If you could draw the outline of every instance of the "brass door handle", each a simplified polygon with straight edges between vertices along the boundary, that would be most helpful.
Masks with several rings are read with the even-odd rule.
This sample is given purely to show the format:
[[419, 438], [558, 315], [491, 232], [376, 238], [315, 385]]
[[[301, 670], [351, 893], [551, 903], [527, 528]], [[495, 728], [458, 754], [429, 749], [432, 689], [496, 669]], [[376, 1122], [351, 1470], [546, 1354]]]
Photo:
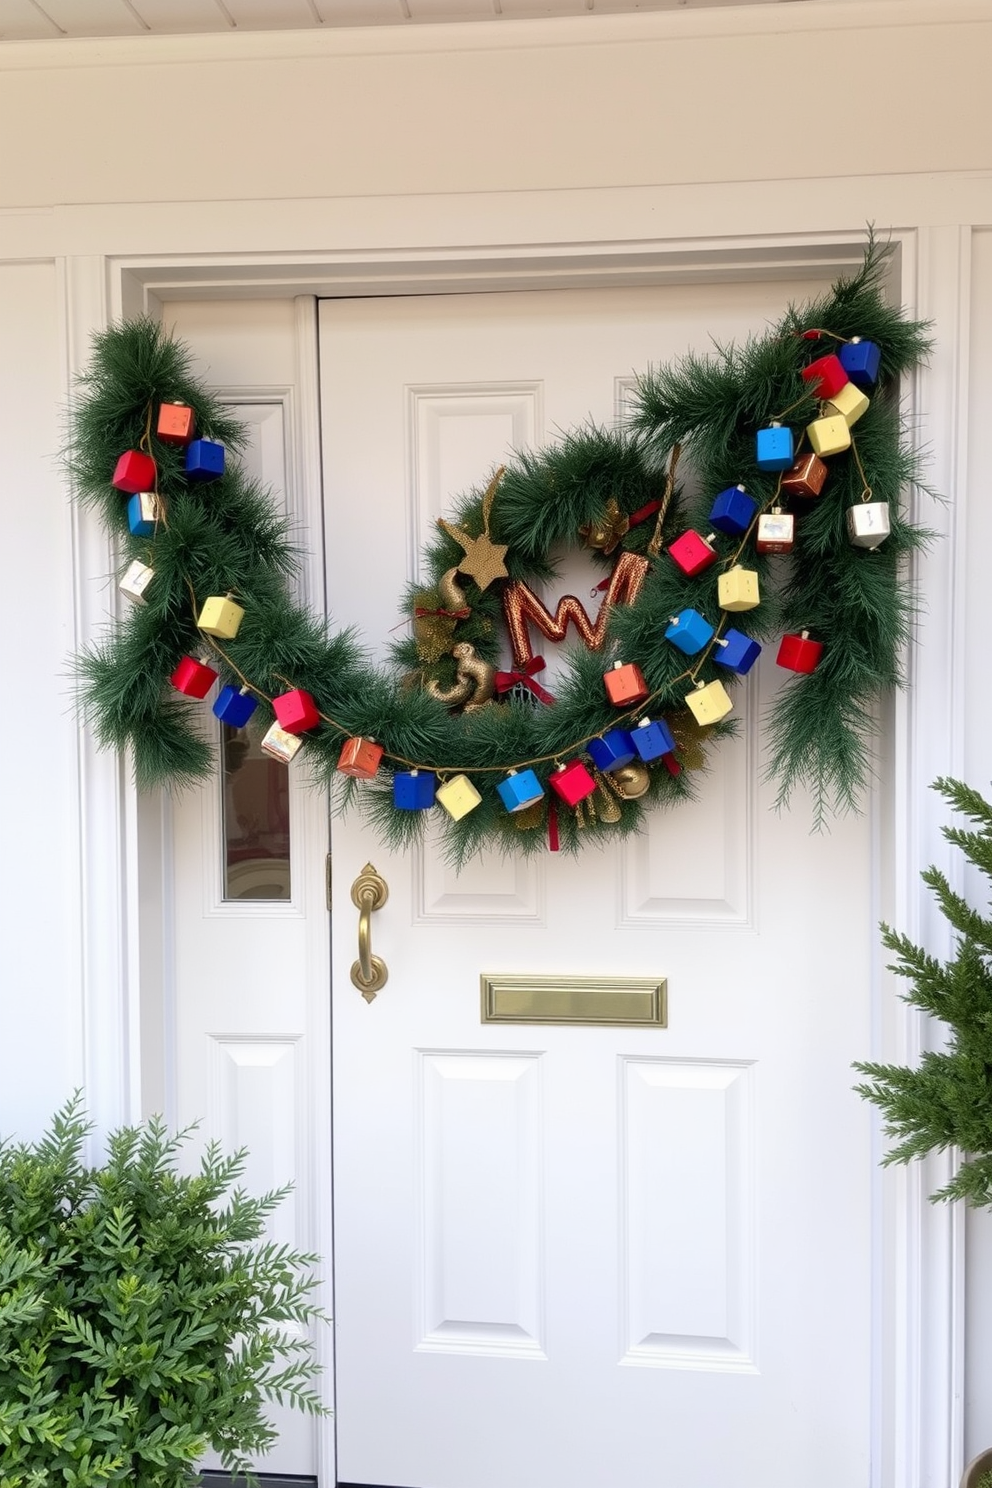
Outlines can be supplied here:
[[359, 957], [351, 967], [351, 979], [367, 1002], [371, 1002], [388, 979], [387, 967], [381, 958], [372, 954], [371, 931], [371, 913], [384, 905], [388, 898], [388, 888], [386, 883], [369, 862], [351, 886], [351, 900], [360, 911], [358, 938]]

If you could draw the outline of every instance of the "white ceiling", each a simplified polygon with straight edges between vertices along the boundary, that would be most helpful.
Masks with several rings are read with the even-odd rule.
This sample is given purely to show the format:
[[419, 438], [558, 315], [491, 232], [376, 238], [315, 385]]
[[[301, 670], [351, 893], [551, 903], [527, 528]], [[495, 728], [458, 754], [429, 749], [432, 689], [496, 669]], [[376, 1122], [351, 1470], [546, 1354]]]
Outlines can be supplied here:
[[406, 25], [432, 22], [537, 18], [589, 14], [610, 14], [712, 8], [737, 4], [812, 3], [808, 0], [0, 0], [0, 40], [14, 41], [70, 37], [203, 34], [236, 31], [303, 30], [362, 25]]

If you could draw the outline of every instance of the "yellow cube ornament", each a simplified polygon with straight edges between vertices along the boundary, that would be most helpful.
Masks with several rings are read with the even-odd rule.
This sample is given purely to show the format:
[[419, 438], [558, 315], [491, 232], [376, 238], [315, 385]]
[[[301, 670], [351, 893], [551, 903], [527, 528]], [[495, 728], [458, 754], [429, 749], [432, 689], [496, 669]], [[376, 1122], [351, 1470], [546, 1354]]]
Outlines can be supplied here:
[[849, 382], [828, 400], [828, 407], [841, 415], [850, 429], [868, 408], [870, 401], [864, 392], [853, 383]]
[[686, 702], [700, 726], [706, 726], [716, 723], [732, 711], [733, 703], [721, 681], [713, 681], [708, 684], [698, 683], [695, 691], [686, 695]]
[[718, 577], [718, 601], [721, 608], [731, 612], [748, 611], [760, 603], [758, 576], [755, 571], [745, 569], [737, 564]]
[[455, 821], [459, 820], [480, 804], [482, 797], [466, 775], [461, 774], [439, 786], [436, 793], [436, 799]]
[[198, 628], [205, 633], [220, 639], [231, 640], [235, 638], [244, 615], [244, 609], [225, 596], [212, 596], [207, 599], [202, 607], [197, 623]]
[[827, 457], [848, 450], [851, 445], [850, 429], [846, 419], [841, 413], [822, 417], [809, 424], [806, 431], [810, 444], [817, 455]]

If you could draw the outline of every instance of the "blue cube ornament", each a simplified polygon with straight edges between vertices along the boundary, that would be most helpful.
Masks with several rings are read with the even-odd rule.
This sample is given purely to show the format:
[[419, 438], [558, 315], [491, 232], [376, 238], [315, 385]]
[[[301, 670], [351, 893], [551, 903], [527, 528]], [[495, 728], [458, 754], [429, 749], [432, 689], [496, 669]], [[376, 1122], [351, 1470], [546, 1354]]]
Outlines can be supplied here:
[[665, 721], [644, 719], [631, 732], [630, 736], [638, 755], [646, 762], [674, 752], [676, 747], [675, 738]]
[[756, 463], [759, 469], [766, 471], [788, 470], [794, 462], [794, 438], [791, 428], [778, 424], [774, 424], [758, 430], [756, 438]]
[[232, 686], [228, 685], [223, 687], [213, 705], [213, 712], [217, 718], [232, 728], [243, 728], [258, 707], [257, 699], [247, 692]]
[[159, 498], [155, 492], [138, 492], [131, 495], [127, 503], [127, 518], [130, 532], [134, 537], [148, 538], [156, 535], [161, 516]]
[[395, 772], [393, 779], [393, 801], [396, 808], [406, 810], [423, 810], [431, 808], [435, 803], [436, 777], [433, 772], [420, 772], [415, 770], [408, 772]]
[[618, 728], [609, 730], [601, 736], [588, 741], [587, 750], [597, 768], [604, 772], [610, 772], [621, 768], [632, 761], [636, 755], [630, 731]]
[[854, 339], [840, 347], [838, 357], [851, 382], [863, 389], [873, 387], [879, 374], [881, 352], [877, 344], [869, 340]]
[[694, 609], [688, 608], [681, 611], [677, 617], [673, 617], [665, 632], [665, 639], [669, 640], [687, 655], [694, 655], [703, 649], [714, 635], [714, 628]]
[[497, 792], [508, 812], [512, 813], [524, 810], [534, 804], [543, 797], [544, 791], [534, 771], [530, 768], [519, 771], [511, 772], [505, 780], [497, 784]]
[[189, 444], [186, 451], [185, 470], [187, 478], [192, 481], [210, 481], [223, 476], [225, 469], [225, 451], [223, 445], [206, 439], [196, 439]]
[[731, 536], [741, 535], [747, 532], [758, 509], [758, 503], [748, 495], [742, 485], [737, 485], [725, 489], [716, 497], [709, 516], [709, 525]]
[[762, 649], [759, 643], [736, 629], [730, 627], [718, 640], [712, 654], [712, 661], [740, 675], [746, 674], [755, 663]]

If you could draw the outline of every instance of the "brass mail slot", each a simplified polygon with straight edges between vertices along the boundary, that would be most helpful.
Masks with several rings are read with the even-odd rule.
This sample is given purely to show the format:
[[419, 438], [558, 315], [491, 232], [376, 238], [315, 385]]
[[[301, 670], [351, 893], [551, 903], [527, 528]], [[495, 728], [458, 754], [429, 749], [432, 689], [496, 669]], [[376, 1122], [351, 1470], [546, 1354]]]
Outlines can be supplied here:
[[481, 1022], [486, 1023], [649, 1026], [667, 1027], [667, 979], [627, 977], [594, 977], [512, 974], [481, 974]]

